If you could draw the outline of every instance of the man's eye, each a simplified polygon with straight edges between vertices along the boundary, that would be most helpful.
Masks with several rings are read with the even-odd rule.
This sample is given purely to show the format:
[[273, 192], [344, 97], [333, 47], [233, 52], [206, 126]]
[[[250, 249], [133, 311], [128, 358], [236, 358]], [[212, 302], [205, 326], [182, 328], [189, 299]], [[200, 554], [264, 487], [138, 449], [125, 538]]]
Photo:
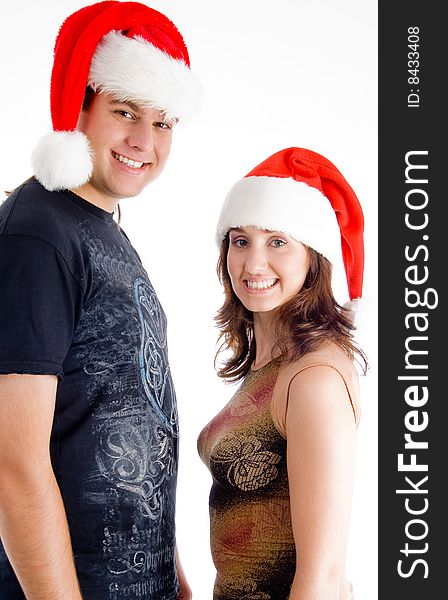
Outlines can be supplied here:
[[172, 126], [170, 123], [164, 122], [156, 122], [155, 125], [161, 129], [165, 129], [168, 130], [172, 128]]
[[128, 119], [134, 119], [134, 115], [131, 113], [127, 111], [123, 110], [119, 110], [115, 111], [118, 115]]

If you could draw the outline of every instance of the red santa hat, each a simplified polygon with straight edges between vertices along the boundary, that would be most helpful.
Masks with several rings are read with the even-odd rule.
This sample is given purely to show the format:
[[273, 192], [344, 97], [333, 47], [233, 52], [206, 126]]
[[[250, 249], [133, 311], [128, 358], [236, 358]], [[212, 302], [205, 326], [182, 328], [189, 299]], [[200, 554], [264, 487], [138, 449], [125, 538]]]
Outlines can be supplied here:
[[108, 0], [87, 6], [70, 15], [61, 26], [55, 45], [50, 97], [53, 132], [43, 138], [33, 152], [32, 161], [35, 176], [48, 191], [80, 187], [90, 179], [93, 169], [91, 150], [86, 136], [76, 129], [87, 85], [96, 91], [112, 94], [117, 100], [133, 102], [141, 106], [160, 109], [168, 118], [182, 119], [191, 115], [197, 106], [200, 89], [199, 83], [191, 72], [188, 51], [181, 34], [173, 23], [161, 13], [139, 2], [123, 2]]
[[[216, 239], [220, 245], [230, 228], [253, 226], [258, 228], [284, 232], [323, 255], [335, 266], [342, 261], [345, 272], [350, 300], [354, 301], [362, 297], [364, 257], [363, 232], [364, 223], [362, 210], [356, 195], [336, 166], [323, 156], [310, 150], [292, 147], [275, 153], [256, 167], [232, 187], [225, 201], [218, 221]], [[354, 311], [357, 303], [353, 302], [345, 307]]]

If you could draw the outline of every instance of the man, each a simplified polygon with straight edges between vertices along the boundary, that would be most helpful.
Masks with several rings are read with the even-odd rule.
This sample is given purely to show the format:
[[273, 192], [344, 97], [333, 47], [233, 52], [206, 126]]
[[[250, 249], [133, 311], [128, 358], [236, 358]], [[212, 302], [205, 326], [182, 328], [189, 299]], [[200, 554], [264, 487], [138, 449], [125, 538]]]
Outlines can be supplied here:
[[136, 196], [161, 173], [168, 158], [174, 125], [196, 105], [197, 83], [190, 71], [188, 51], [178, 30], [165, 16], [139, 3], [108, 1], [81, 8], [63, 23], [56, 41], [51, 88], [52, 133], [40, 142], [33, 155], [34, 177], [16, 189], [0, 208], [0, 444], [2, 459], [0, 474], [0, 594], [1, 600], [120, 600], [131, 599], [166, 600], [191, 597], [175, 549], [175, 497], [178, 451], [178, 427], [175, 395], [167, 358], [166, 318], [138, 255], [112, 216], [121, 198]]

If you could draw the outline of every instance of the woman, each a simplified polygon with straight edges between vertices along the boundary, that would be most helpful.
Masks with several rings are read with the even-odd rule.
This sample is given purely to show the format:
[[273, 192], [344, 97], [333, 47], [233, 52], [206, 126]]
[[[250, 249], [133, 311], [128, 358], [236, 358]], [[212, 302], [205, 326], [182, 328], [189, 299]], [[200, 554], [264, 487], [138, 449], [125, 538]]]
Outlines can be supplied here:
[[236, 394], [199, 435], [198, 450], [213, 476], [210, 504], [212, 556], [217, 570], [213, 600], [348, 600], [353, 595], [344, 574], [353, 482], [356, 433], [359, 416], [357, 376], [354, 366], [355, 357], [366, 367], [365, 355], [353, 343], [351, 314], [356, 302], [341, 307], [334, 299], [331, 282], [332, 265], [344, 264], [350, 300], [361, 298], [363, 269], [363, 214], [355, 194], [336, 167], [324, 157], [307, 149], [288, 148], [269, 157], [231, 189], [221, 213], [216, 234], [221, 248], [217, 270], [225, 292], [225, 301], [217, 316], [226, 355], [218, 374], [227, 381], [243, 381]]

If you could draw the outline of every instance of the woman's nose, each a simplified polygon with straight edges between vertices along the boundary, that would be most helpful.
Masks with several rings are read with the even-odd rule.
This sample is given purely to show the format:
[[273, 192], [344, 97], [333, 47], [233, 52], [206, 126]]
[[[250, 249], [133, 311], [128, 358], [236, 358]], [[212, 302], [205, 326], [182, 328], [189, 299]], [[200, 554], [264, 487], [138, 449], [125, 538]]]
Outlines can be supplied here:
[[249, 251], [247, 257], [245, 267], [246, 270], [249, 274], [254, 275], [261, 274], [266, 271], [268, 264], [267, 258], [264, 249], [252, 246]]

